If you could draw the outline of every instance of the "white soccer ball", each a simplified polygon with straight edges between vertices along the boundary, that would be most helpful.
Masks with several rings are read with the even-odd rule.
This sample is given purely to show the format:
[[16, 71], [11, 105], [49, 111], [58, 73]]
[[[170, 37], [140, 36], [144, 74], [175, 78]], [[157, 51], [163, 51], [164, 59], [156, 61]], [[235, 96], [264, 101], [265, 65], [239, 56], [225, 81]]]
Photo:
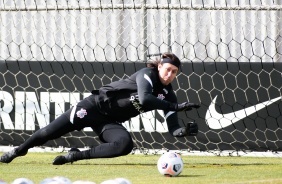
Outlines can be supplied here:
[[95, 182], [84, 180], [77, 180], [72, 183], [73, 184], [97, 184]]
[[161, 156], [158, 160], [157, 166], [159, 173], [165, 176], [171, 176], [169, 177], [176, 176], [177, 176], [182, 172], [184, 164], [183, 165], [183, 161], [180, 155], [176, 153], [172, 152], [167, 152], [162, 155]]
[[57, 176], [53, 177], [54, 180], [61, 184], [72, 184], [72, 181], [70, 179], [63, 176]]
[[116, 179], [111, 179], [103, 181], [101, 184], [132, 184], [128, 179], [124, 178], [114, 178]]
[[72, 184], [71, 180], [65, 177], [61, 176], [56, 176], [52, 178], [46, 178], [39, 183], [41, 184]]
[[131, 181], [127, 180], [129, 179], [123, 178], [117, 178], [114, 180], [118, 182], [118, 184], [132, 184]]
[[42, 180], [39, 184], [59, 184], [59, 182], [52, 178], [46, 178]]
[[110, 180], [106, 180], [102, 182], [100, 183], [102, 184], [119, 184], [118, 181], [113, 180], [115, 179], [108, 179]]
[[19, 178], [15, 179], [12, 183], [13, 184], [34, 184], [34, 182], [27, 178]]
[[8, 183], [0, 179], [0, 184], [8, 184]]

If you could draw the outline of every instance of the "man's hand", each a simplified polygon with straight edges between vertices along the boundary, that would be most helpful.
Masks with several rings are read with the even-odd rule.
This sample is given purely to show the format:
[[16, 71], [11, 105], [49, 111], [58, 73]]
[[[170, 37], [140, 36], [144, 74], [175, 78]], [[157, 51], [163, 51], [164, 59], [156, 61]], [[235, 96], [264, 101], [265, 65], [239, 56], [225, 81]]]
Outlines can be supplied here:
[[188, 111], [193, 109], [191, 108], [196, 108], [197, 109], [201, 106], [198, 104], [187, 102], [183, 102], [185, 103], [178, 104], [176, 108], [176, 111]]
[[196, 136], [198, 133], [198, 127], [197, 123], [193, 122], [189, 122], [186, 127], [186, 131], [188, 136]]

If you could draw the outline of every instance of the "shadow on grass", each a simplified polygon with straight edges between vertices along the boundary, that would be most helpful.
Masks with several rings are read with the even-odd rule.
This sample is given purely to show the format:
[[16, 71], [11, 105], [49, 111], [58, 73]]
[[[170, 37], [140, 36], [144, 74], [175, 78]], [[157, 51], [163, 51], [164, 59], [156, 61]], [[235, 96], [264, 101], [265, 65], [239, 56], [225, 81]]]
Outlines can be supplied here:
[[142, 164], [124, 163], [84, 163], [74, 162], [76, 163], [71, 163], [73, 164], [69, 163], [63, 165], [83, 165], [87, 166], [91, 165], [95, 166], [93, 165], [100, 166], [104, 166], [102, 165], [109, 166], [111, 165], [116, 166], [148, 166], [153, 167], [151, 166], [156, 166], [156, 164], [144, 164], [140, 163]]
[[202, 164], [185, 165], [189, 168], [195, 168], [210, 167], [229, 167], [236, 166], [234, 167], [239, 166], [237, 167], [243, 166], [241, 167], [248, 166], [267, 166], [276, 165], [278, 164], [270, 163], [249, 163], [243, 164], [245, 163], [240, 163], [236, 164], [238, 163], [222, 164], [214, 164], [200, 163]]
[[180, 175], [176, 177], [185, 178], [183, 177], [189, 178], [202, 177], [206, 175], [184, 175], [180, 174]]

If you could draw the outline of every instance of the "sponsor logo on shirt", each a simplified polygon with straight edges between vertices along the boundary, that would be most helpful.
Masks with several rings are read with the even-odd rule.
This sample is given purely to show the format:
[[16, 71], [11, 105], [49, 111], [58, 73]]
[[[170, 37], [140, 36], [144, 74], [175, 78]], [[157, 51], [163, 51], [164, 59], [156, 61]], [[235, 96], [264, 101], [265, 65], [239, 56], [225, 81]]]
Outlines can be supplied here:
[[139, 102], [138, 95], [132, 95], [130, 98], [130, 100], [132, 104], [137, 111], [141, 113], [144, 113], [144, 109], [142, 109], [142, 107], [140, 103]]

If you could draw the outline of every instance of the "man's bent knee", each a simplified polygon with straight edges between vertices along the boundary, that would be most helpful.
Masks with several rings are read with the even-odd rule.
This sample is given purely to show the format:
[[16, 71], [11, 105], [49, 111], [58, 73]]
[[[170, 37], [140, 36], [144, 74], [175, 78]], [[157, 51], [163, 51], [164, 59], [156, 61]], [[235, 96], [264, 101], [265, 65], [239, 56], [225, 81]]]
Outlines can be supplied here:
[[133, 142], [131, 138], [125, 137], [121, 137], [120, 139], [115, 142], [116, 150], [118, 155], [123, 156], [121, 155], [126, 155], [130, 153], [131, 153], [131, 152], [133, 148]]

